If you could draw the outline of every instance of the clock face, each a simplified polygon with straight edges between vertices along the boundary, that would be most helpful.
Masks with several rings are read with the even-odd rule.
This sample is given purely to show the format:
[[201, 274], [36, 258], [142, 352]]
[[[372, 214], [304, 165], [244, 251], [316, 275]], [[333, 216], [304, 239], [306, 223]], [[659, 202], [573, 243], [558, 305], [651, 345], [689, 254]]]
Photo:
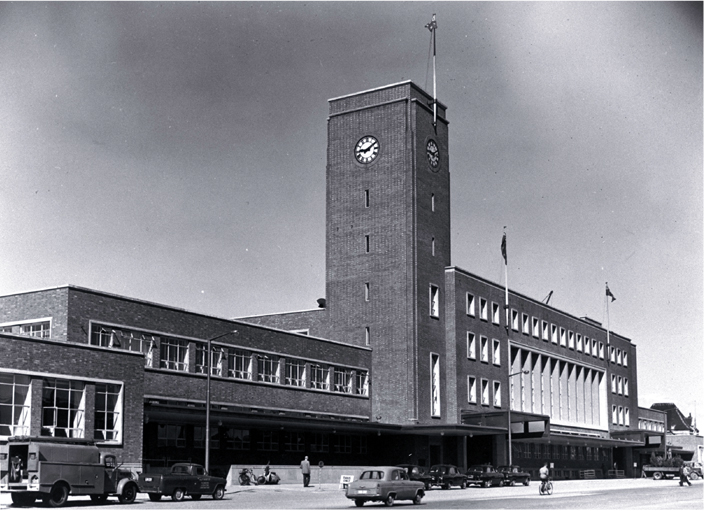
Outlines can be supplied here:
[[427, 158], [430, 165], [434, 171], [438, 169], [439, 163], [439, 150], [437, 145], [434, 140], [429, 140], [426, 148], [427, 154]]
[[358, 162], [364, 164], [368, 164], [375, 160], [379, 153], [380, 147], [379, 141], [374, 136], [365, 136], [358, 141], [355, 147], [354, 152], [355, 157]]

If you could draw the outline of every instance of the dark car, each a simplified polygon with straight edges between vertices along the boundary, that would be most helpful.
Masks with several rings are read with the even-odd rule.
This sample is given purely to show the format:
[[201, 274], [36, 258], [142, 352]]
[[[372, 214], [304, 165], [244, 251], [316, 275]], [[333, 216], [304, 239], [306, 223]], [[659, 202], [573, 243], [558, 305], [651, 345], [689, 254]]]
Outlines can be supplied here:
[[466, 471], [467, 480], [467, 484], [473, 484], [487, 488], [491, 486], [504, 486], [505, 477], [503, 473], [498, 471], [490, 464], [479, 465], [472, 466]]
[[513, 486], [520, 483], [526, 486], [528, 486], [531, 480], [531, 476], [529, 473], [522, 471], [518, 465], [513, 465], [509, 466], [501, 466], [497, 468], [497, 471], [504, 474], [504, 484], [506, 485]]
[[440, 464], [431, 466], [428, 474], [431, 478], [431, 484], [435, 486], [439, 486], [444, 489], [448, 489], [452, 486], [458, 486], [462, 489], [467, 488], [467, 477], [455, 465]]
[[424, 483], [425, 490], [431, 489], [431, 477], [428, 473], [426, 468], [417, 465], [405, 464], [400, 464], [395, 466], [397, 466], [405, 469], [411, 481], [420, 481]]
[[423, 483], [410, 480], [405, 469], [398, 467], [373, 467], [363, 471], [358, 479], [350, 483], [346, 490], [346, 497], [354, 501], [357, 507], [361, 507], [367, 502], [382, 502], [388, 506], [392, 506], [396, 500], [410, 500], [416, 505], [420, 504], [425, 493]]

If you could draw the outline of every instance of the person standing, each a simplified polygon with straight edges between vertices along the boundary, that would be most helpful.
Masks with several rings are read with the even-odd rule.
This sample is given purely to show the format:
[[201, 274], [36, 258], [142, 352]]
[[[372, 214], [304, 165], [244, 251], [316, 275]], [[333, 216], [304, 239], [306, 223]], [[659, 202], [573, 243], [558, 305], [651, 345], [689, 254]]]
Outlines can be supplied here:
[[688, 484], [688, 487], [692, 485], [688, 477], [688, 476], [690, 472], [690, 468], [686, 465], [681, 465], [679, 469], [680, 482], [679, 483], [680, 486], [683, 486], [684, 482]]
[[308, 460], [308, 456], [305, 456], [305, 459], [300, 463], [300, 467], [302, 472], [303, 478], [303, 486], [308, 487], [310, 480], [310, 463]]

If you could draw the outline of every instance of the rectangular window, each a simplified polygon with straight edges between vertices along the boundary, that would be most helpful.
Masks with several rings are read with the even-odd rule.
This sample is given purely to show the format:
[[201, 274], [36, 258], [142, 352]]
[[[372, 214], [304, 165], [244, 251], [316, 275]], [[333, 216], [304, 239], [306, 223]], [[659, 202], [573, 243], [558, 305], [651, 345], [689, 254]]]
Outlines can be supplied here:
[[617, 350], [617, 364], [622, 365], [622, 350]]
[[364, 239], [364, 243], [365, 253], [369, 253], [370, 251], [370, 237], [369, 235], [365, 235]]
[[480, 319], [486, 321], [487, 321], [488, 317], [488, 315], [487, 300], [483, 298], [480, 298]]
[[186, 443], [185, 434], [185, 427], [180, 425], [164, 424], [158, 424], [157, 447], [185, 447]]
[[617, 406], [616, 405], [612, 405], [612, 423], [616, 425], [618, 422]]
[[[194, 438], [194, 446], [200, 448], [205, 447], [205, 442], [206, 434], [205, 427], [199, 426], [194, 426], [193, 432]], [[220, 449], [220, 437], [219, 432], [217, 428], [211, 428], [209, 434], [210, 432], [210, 447], [214, 449]]]
[[615, 347], [610, 347], [609, 350], [609, 354], [610, 362], [612, 363], [616, 363]]
[[599, 357], [600, 359], [604, 359], [605, 357], [604, 347], [604, 343], [600, 342], [599, 345]]
[[[223, 348], [219, 347], [211, 346], [211, 376], [222, 376], [222, 371], [225, 353]], [[196, 344], [196, 354], [195, 369], [197, 374], [206, 374], [207, 370], [207, 359], [206, 361], [207, 344]]]
[[95, 410], [94, 437], [96, 441], [121, 443], [122, 439], [122, 410], [123, 406], [122, 389], [122, 385], [118, 384], [97, 383], [95, 387]]
[[481, 378], [481, 404], [489, 406], [490, 402], [489, 391], [489, 384], [488, 380], [483, 378], [482, 380]]
[[576, 334], [576, 349], [578, 352], [582, 352], [583, 350], [583, 346], [582, 335], [580, 334]]
[[554, 344], [558, 344], [558, 330], [556, 325], [552, 324], [551, 325], [551, 342]]
[[311, 441], [310, 447], [312, 452], [321, 453], [329, 453], [329, 433], [312, 433], [313, 437]]
[[623, 383], [624, 387], [623, 388], [624, 392], [624, 396], [629, 396], [629, 392], [628, 379], [626, 378], [625, 377]]
[[0, 373], [0, 438], [4, 437], [30, 435], [31, 399], [31, 380], [29, 376], [4, 373]]
[[621, 376], [619, 376], [617, 380], [617, 390], [618, 394], [622, 395], [623, 393], [623, 381]]
[[352, 389], [353, 383], [352, 378], [352, 374], [350, 371], [340, 368], [334, 368], [333, 378], [334, 376], [333, 389], [334, 392], [350, 394], [352, 393]]
[[598, 354], [597, 342], [594, 338], [592, 341], [592, 356], [597, 358]]
[[121, 349], [134, 352], [140, 352], [145, 354], [145, 367], [152, 367], [152, 363], [153, 355], [157, 340], [159, 336], [145, 331], [141, 331], [123, 328], [114, 328], [106, 325], [96, 324], [91, 324], [90, 345]]
[[354, 394], [357, 395], [367, 396], [369, 383], [368, 375], [367, 371], [355, 371], [355, 381]]
[[329, 390], [329, 370], [317, 364], [315, 365], [311, 365], [311, 388], [325, 390]]
[[257, 450], [264, 451], [275, 452], [279, 450], [279, 440], [277, 431], [265, 430], [260, 431], [260, 438], [256, 444]]
[[493, 324], [499, 325], [500, 323], [500, 306], [496, 302], [492, 302], [492, 320]]
[[522, 333], [525, 334], [529, 335], [530, 333], [530, 323], [528, 314], [522, 313]]
[[439, 355], [434, 353], [430, 353], [431, 397], [431, 412], [433, 417], [440, 417], [441, 413], [440, 396], [440, 362]]
[[616, 376], [612, 374], [611, 379], [611, 392], [614, 394], [616, 394], [617, 390], [616, 380]]
[[306, 367], [305, 362], [298, 360], [287, 359], [285, 365], [285, 381], [286, 385], [298, 387], [306, 387], [305, 372]]
[[545, 342], [549, 340], [549, 326], [548, 322], [544, 320], [543, 322], [542, 320], [542, 338]]
[[352, 435], [338, 434], [333, 437], [333, 453], [351, 454], [353, 450]]
[[370, 206], [370, 190], [368, 189], [367, 188], [364, 192], [364, 204], [365, 208], [369, 208]]
[[466, 314], [470, 316], [475, 317], [475, 298], [473, 294], [467, 293], [466, 304], [467, 302], [466, 310]]
[[431, 211], [434, 212], [435, 212], [435, 194], [431, 194]]
[[566, 332], [565, 328], [561, 327], [560, 328], [560, 346], [565, 347], [566, 347], [567, 341], [566, 336]]
[[368, 346], [369, 346], [371, 341], [370, 332], [370, 327], [365, 327], [365, 345]]
[[43, 379], [42, 414], [42, 436], [48, 436], [66, 438], [84, 438], [85, 422], [85, 383], [76, 381], [56, 379]]
[[572, 331], [568, 331], [568, 348], [570, 349], [574, 349], [575, 347], [575, 341], [574, 334]]
[[624, 410], [622, 406], [619, 406], [618, 408], [619, 420], [619, 425], [624, 425]]
[[430, 286], [429, 298], [430, 296], [430, 316], [435, 318], [439, 317], [439, 287], [432, 284]]
[[280, 379], [279, 368], [279, 360], [265, 355], [257, 355], [258, 376], [257, 381], [272, 383], [279, 383]]
[[431, 242], [431, 255], [433, 256], [437, 255], [435, 253], [435, 239], [436, 238], [432, 237]]
[[228, 373], [231, 378], [246, 380], [252, 380], [252, 358], [250, 354], [244, 351], [235, 349], [228, 349]]
[[473, 376], [468, 376], [468, 403], [477, 404], [477, 397], [476, 378]]
[[21, 322], [6, 323], [0, 324], [0, 332], [42, 338], [49, 338], [51, 334], [51, 319], [45, 319], [29, 320]]
[[494, 381], [493, 384], [493, 403], [495, 407], [501, 407], [501, 383], [498, 381]]
[[629, 409], [628, 407], [625, 407], [624, 421], [624, 425], [626, 426], [630, 426], [630, 422]]
[[519, 314], [517, 310], [512, 309], [511, 312], [511, 324], [512, 330], [517, 331], [519, 331]]
[[284, 452], [304, 452], [304, 433], [295, 431], [286, 431], [284, 434]]
[[501, 352], [500, 347], [500, 341], [495, 339], [494, 338], [492, 342], [493, 346], [493, 355], [492, 360], [494, 365], [499, 366], [500, 366], [501, 357], [500, 356]]
[[364, 283], [364, 301], [368, 302], [370, 299], [370, 286], [369, 282], [365, 282], [367, 283]]
[[472, 360], [476, 360], [476, 339], [475, 334], [471, 332], [467, 332], [467, 358]]
[[226, 448], [232, 450], [243, 450], [250, 451], [250, 434], [249, 429], [245, 429], [229, 428], [227, 431]]
[[185, 372], [189, 372], [189, 359], [188, 355], [189, 349], [189, 341], [181, 339], [167, 338], [162, 338], [160, 345], [160, 367]]
[[488, 345], [488, 340], [485, 336], [481, 336], [480, 341], [481, 339], [481, 348], [480, 346], [481, 354], [481, 361], [486, 363], [489, 362]]
[[623, 366], [626, 367], [628, 366], [627, 359], [627, 352], [624, 352], [623, 355]]

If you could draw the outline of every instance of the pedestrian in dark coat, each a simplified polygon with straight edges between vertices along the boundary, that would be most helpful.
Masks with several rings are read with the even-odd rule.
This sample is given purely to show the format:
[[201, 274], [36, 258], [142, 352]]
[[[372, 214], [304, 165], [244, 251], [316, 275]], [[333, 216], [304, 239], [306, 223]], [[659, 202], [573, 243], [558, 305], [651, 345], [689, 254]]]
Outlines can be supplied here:
[[685, 465], [681, 465], [679, 471], [680, 481], [678, 485], [683, 486], [684, 482], [688, 484], [688, 486], [691, 486], [691, 483], [688, 477], [688, 476], [690, 472], [690, 468], [689, 467]]
[[300, 467], [302, 472], [303, 478], [303, 485], [304, 487], [308, 487], [310, 480], [310, 463], [308, 460], [308, 456], [305, 456], [305, 459], [300, 463]]

